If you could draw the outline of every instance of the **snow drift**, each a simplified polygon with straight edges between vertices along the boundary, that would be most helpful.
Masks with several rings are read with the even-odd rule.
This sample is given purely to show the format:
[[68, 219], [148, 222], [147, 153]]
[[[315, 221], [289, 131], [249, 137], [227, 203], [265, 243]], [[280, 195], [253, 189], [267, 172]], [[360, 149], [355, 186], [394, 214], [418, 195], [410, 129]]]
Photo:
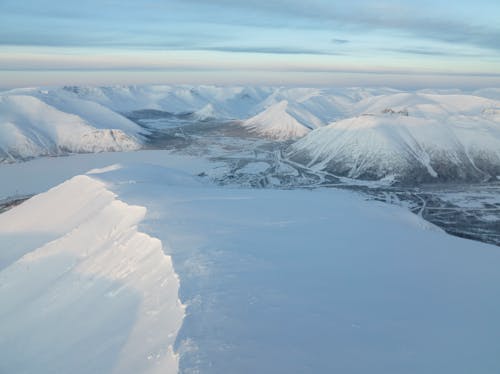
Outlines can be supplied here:
[[147, 212], [145, 208], [126, 204], [116, 199], [103, 183], [87, 176], [78, 176], [44, 193], [36, 196], [20, 206], [0, 215], [0, 323], [0, 350], [2, 354], [0, 372], [11, 373], [70, 373], [175, 373], [178, 368], [178, 358], [172, 348], [184, 315], [184, 308], [178, 300], [179, 281], [173, 269], [170, 257], [164, 255], [160, 241], [138, 231], [137, 226]]

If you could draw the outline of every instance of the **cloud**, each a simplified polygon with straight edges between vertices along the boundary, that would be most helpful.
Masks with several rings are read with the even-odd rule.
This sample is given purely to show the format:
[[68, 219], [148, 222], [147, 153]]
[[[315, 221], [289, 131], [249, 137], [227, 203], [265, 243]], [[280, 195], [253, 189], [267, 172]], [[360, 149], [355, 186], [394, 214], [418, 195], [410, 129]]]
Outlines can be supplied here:
[[[0, 23], [3, 29], [0, 35], [0, 45], [30, 45], [93, 46], [97, 45], [164, 48], [175, 47], [175, 43], [182, 43], [186, 48], [203, 47], [207, 45], [207, 35], [213, 42], [226, 45], [229, 39], [245, 41], [246, 34], [239, 35], [242, 27], [267, 28], [272, 39], [272, 29], [287, 28], [295, 30], [314, 29], [327, 33], [340, 33], [341, 37], [330, 40], [334, 44], [347, 44], [351, 38], [343, 36], [353, 34], [362, 39], [379, 34], [390, 34], [402, 38], [422, 38], [446, 43], [486, 48], [500, 52], [500, 28], [497, 22], [480, 22], [472, 17], [457, 16], [453, 8], [461, 8], [465, 14], [468, 7], [481, 7], [486, 0], [476, 0], [472, 6], [469, 2], [457, 1], [452, 8], [447, 3], [446, 8], [448, 13], [435, 11], [445, 0], [435, 0], [436, 6], [429, 0], [416, 2], [408, 0], [359, 0], [352, 2], [341, 0], [182, 0], [152, 0], [141, 2], [130, 0], [89, 0], [77, 3], [59, 0], [2, 0], [0, 4]], [[293, 49], [294, 39], [282, 48]], [[500, 14], [500, 4], [496, 10]]]
[[[348, 4], [343, 0], [310, 0], [306, 2], [301, 0], [254, 0], [244, 1], [222, 0], [210, 0], [210, 6], [229, 9], [239, 12], [249, 12], [248, 22], [255, 24], [268, 24], [268, 16], [271, 15], [276, 24], [295, 22], [304, 25], [309, 21], [309, 26], [314, 25], [319, 28], [336, 30], [341, 29], [345, 31], [360, 33], [371, 33], [375, 31], [394, 31], [418, 38], [425, 38], [444, 42], [471, 45], [500, 51], [500, 30], [498, 23], [482, 24], [477, 24], [473, 21], [453, 16], [452, 8], [448, 7], [450, 16], [429, 16], [429, 7], [433, 3], [406, 1], [377, 1], [359, 0]], [[197, 4], [206, 4], [206, 0], [182, 0], [186, 3]], [[475, 6], [481, 6], [480, 1], [476, 1]], [[262, 18], [253, 17], [257, 12]], [[497, 10], [500, 14], [500, 4]]]
[[[72, 71], [127, 72], [172, 72], [183, 71], [191, 73], [217, 71], [222, 75], [234, 71], [272, 76], [282, 71], [289, 73], [286, 77], [321, 75], [353, 75], [373, 79], [377, 76], [445, 76], [471, 79], [475, 74], [482, 79], [497, 77], [500, 69], [500, 24], [487, 14], [500, 14], [500, 3], [481, 18], [466, 14], [468, 9], [481, 9], [486, 0], [477, 0], [472, 4], [466, 0], [456, 0], [451, 8], [446, 0], [359, 0], [347, 2], [343, 0], [156, 0], [90, 0], [75, 2], [64, 0], [0, 0], [0, 70], [44, 72]], [[16, 55], [13, 51], [30, 52]], [[451, 65], [453, 72], [444, 71]], [[50, 51], [45, 55], [36, 51]]]
[[120, 72], [134, 71], [139, 72], [216, 72], [226, 73], [231, 71], [272, 73], [287, 72], [291, 73], [336, 74], [355, 74], [359, 76], [378, 75], [420, 76], [491, 77], [500, 77], [500, 71], [492, 72], [477, 70], [462, 71], [458, 69], [436, 68], [422, 69], [418, 66], [379, 66], [345, 63], [316, 63], [310, 59], [292, 55], [288, 56], [272, 55], [263, 58], [252, 56], [243, 59], [238, 56], [229, 54], [222, 57], [219, 53], [190, 51], [178, 52], [134, 52], [122, 51], [119, 55], [115, 52], [91, 53], [85, 54], [80, 52], [73, 54], [69, 54], [62, 51], [53, 50], [45, 53], [12, 53], [0, 52], [0, 71], [24, 72], [60, 72], [64, 71], [71, 72]]
[[432, 56], [453, 57], [469, 57], [473, 58], [484, 57], [484, 54], [472, 53], [463, 52], [447, 50], [441, 50], [431, 49], [423, 47], [417, 48], [408, 48], [402, 47], [404, 48], [383, 48], [378, 50], [384, 51], [398, 53], [414, 55]]
[[320, 50], [316, 49], [300, 48], [272, 47], [247, 47], [227, 46], [219, 47], [215, 46], [213, 47], [209, 47], [197, 49], [200, 50], [213, 51], [226, 52], [245, 53], [268, 54], [280, 54], [303, 55], [329, 55], [333, 56], [338, 55], [342, 55], [342, 53], [338, 52]]
[[331, 39], [331, 43], [336, 44], [346, 44], [350, 42], [349, 40], [345, 39], [341, 39], [333, 38], [335, 39]]

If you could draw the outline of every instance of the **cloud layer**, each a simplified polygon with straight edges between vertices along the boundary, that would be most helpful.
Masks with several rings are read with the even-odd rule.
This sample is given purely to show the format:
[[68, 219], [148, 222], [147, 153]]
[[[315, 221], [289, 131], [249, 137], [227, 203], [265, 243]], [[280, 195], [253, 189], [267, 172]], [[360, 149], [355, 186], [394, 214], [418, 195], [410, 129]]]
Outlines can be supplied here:
[[[500, 75], [500, 25], [497, 18], [500, 13], [500, 4], [497, 0], [454, 1], [453, 6], [446, 0], [382, 0], [378, 1], [358, 0], [349, 2], [337, 0], [145, 0], [91, 0], [76, 2], [57, 0], [1, 0], [0, 5], [0, 69], [5, 71], [94, 70], [132, 69], [149, 71], [158, 70], [206, 70], [240, 69], [244, 65], [245, 71], [276, 71], [281, 66], [284, 71], [342, 71], [351, 66], [357, 73], [410, 72], [414, 74], [455, 74], [459, 76]], [[116, 62], [116, 55], [130, 63]], [[159, 57], [158, 53], [166, 53], [168, 57]]]

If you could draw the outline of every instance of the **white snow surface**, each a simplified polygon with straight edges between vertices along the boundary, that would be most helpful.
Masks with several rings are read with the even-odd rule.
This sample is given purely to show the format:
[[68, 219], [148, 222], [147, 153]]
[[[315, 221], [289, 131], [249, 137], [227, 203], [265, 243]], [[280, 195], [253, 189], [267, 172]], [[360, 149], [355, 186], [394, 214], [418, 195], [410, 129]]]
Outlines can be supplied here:
[[[41, 193], [79, 174], [92, 174], [106, 170], [122, 169], [125, 164], [129, 168], [140, 169], [140, 165], [149, 164], [150, 168], [161, 167], [170, 169], [182, 166], [183, 171], [192, 175], [196, 175], [210, 168], [214, 168], [221, 165], [201, 158], [182, 155], [176, 155], [164, 150], [142, 150], [135, 152], [108, 152], [93, 154], [76, 154], [66, 157], [53, 158], [51, 157], [34, 159], [21, 163], [0, 165], [0, 201], [15, 196], [23, 196]], [[165, 174], [160, 172], [159, 177]]]
[[32, 198], [20, 206], [0, 215], [0, 370], [5, 373], [177, 373], [179, 356], [173, 353], [173, 345], [184, 316], [184, 307], [178, 299], [179, 280], [173, 269], [171, 257], [164, 255], [161, 241], [138, 231], [137, 226], [147, 213], [145, 207], [129, 205], [117, 199], [115, 194], [109, 191], [104, 183], [87, 176], [77, 176], [60, 185]]
[[119, 129], [130, 134], [137, 135], [145, 130], [121, 114], [114, 111], [96, 102], [82, 99], [75, 97], [69, 92], [61, 90], [56, 93], [57, 95], [52, 92], [43, 93], [46, 91], [33, 92], [36, 97], [59, 110], [68, 113], [75, 114], [93, 126], [99, 129], [106, 129], [110, 128]]
[[187, 315], [177, 341], [181, 372], [223, 373], [300, 372], [387, 373], [388, 368], [397, 373], [446, 372], [454, 373], [493, 372], [498, 369], [496, 342], [500, 329], [496, 316], [500, 313], [500, 304], [495, 297], [499, 276], [500, 254], [497, 247], [452, 237], [404, 209], [380, 203], [363, 201], [362, 197], [352, 193], [335, 190], [291, 191], [233, 189], [158, 182], [144, 174], [139, 177], [141, 184], [123, 183], [118, 170], [99, 175], [126, 201], [150, 207], [151, 213], [144, 222], [147, 232], [169, 243], [169, 250], [180, 278], [182, 300], [187, 306]]
[[[170, 167], [140, 163], [146, 153], [82, 155], [76, 157], [36, 160], [24, 164], [6, 165], [12, 178], [16, 167], [24, 174], [41, 167], [59, 181], [59, 164], [69, 173], [71, 161], [78, 170], [85, 159], [93, 159], [91, 175], [79, 176], [0, 215], [0, 250], [4, 254], [0, 276], [0, 372], [141, 372], [163, 368], [189, 373], [276, 373], [280, 372], [403, 373], [498, 373], [498, 347], [500, 303], [498, 297], [500, 254], [497, 247], [450, 236], [403, 208], [366, 200], [357, 194], [334, 189], [302, 190], [261, 190], [233, 189], [200, 184], [193, 175], [208, 163], [155, 152], [154, 156]], [[173, 342], [184, 311], [178, 301], [176, 272], [179, 276], [181, 301], [188, 307], [174, 347], [178, 358], [168, 348]], [[176, 271], [161, 250], [171, 257]], [[145, 300], [157, 303], [149, 309]], [[12, 242], [18, 249], [12, 254]]]

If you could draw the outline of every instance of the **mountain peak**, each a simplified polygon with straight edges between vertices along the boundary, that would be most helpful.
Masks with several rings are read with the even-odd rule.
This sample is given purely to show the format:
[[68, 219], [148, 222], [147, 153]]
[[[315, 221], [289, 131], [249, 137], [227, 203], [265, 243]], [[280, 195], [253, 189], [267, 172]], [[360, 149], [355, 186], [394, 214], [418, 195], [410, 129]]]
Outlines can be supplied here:
[[310, 130], [287, 111], [288, 106], [289, 104], [287, 100], [283, 100], [267, 108], [267, 109], [243, 122], [243, 126], [255, 133], [262, 136], [273, 138], [277, 140], [286, 140], [299, 138], [307, 134]]

